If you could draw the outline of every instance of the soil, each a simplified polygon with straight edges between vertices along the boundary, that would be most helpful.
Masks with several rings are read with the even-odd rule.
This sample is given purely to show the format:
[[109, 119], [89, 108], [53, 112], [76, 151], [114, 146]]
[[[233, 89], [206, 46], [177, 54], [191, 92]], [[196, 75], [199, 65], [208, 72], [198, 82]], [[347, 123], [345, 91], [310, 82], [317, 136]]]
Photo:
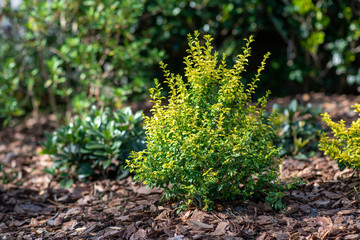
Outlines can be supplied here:
[[[53, 116], [41, 116], [40, 121], [28, 119], [16, 127], [1, 129], [0, 134], [0, 160], [4, 169], [0, 176], [9, 182], [0, 185], [0, 239], [7, 239], [165, 239], [179, 240], [184, 239], [255, 239], [259, 240], [272, 239], [282, 240], [289, 239], [360, 239], [360, 214], [359, 203], [360, 180], [357, 174], [348, 169], [340, 172], [335, 161], [331, 160], [319, 153], [314, 157], [304, 160], [298, 160], [288, 157], [284, 159], [282, 166], [281, 180], [286, 181], [297, 176], [307, 182], [286, 193], [284, 198], [287, 206], [283, 211], [274, 211], [268, 204], [249, 200], [245, 202], [236, 201], [217, 204], [213, 212], [205, 212], [198, 209], [189, 209], [177, 213], [176, 204], [159, 201], [162, 191], [158, 189], [149, 189], [139, 183], [134, 183], [131, 177], [123, 180], [105, 180], [75, 184], [69, 189], [62, 189], [41, 170], [52, 164], [48, 156], [37, 154], [42, 149], [38, 141], [44, 139], [44, 130], [55, 130], [56, 125]], [[319, 93], [312, 93], [294, 96], [302, 103], [311, 103], [316, 106], [321, 104], [322, 110], [330, 113], [334, 120], [344, 119], [349, 124], [358, 117], [352, 112], [351, 105], [360, 102], [360, 96], [333, 95], [329, 96]], [[292, 97], [270, 100], [269, 107], [275, 102], [286, 106]]]

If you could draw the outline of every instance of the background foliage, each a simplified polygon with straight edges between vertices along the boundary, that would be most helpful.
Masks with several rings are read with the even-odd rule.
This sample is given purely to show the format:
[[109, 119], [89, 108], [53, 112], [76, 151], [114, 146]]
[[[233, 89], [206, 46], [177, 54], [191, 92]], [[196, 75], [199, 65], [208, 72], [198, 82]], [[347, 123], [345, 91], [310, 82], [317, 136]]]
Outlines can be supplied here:
[[153, 40], [163, 42], [169, 56], [169, 65], [181, 67], [175, 63], [181, 60], [185, 51], [186, 34], [198, 29], [213, 36], [215, 46], [233, 57], [231, 63], [236, 58], [235, 53], [240, 47], [242, 37], [251, 34], [255, 34], [256, 41], [254, 45], [257, 51], [251, 60], [259, 64], [262, 55], [268, 51], [272, 52], [271, 64], [272, 70], [264, 75], [263, 89], [272, 89], [273, 93], [285, 95], [299, 91], [352, 91], [356, 89], [353, 84], [360, 85], [360, 64], [359, 49], [360, 41], [360, 4], [358, 0], [342, 1], [322, 0], [310, 1], [294, 0], [290, 1], [258, 0], [243, 1], [239, 0], [226, 0], [220, 1], [198, 0], [190, 1], [183, 0], [179, 1], [148, 1], [146, 5], [153, 17], [147, 19], [147, 26], [155, 26], [153, 31], [161, 30], [162, 34]]
[[9, 3], [3, 10], [13, 20], [8, 27], [6, 34], [1, 35], [0, 40], [1, 51], [0, 60], [0, 66], [1, 96], [0, 100], [1, 108], [0, 117], [8, 117], [20, 115], [22, 108], [37, 115], [40, 107], [50, 105], [52, 112], [59, 113], [59, 107], [65, 107], [67, 113], [78, 112], [94, 103], [101, 106], [120, 107], [128, 97], [137, 93], [142, 93], [148, 88], [152, 78], [151, 67], [160, 60], [163, 52], [154, 47], [149, 47], [150, 39], [146, 29], [139, 31], [139, 21], [144, 14], [144, 1], [136, 1], [132, 0], [118, 1], [109, 0], [101, 1], [90, 0], [82, 1], [56, 0], [52, 1], [40, 0], [33, 1], [25, 0], [18, 10], [12, 11]]
[[11, 8], [11, 1], [6, 0], [0, 8], [2, 19], [0, 41], [0, 117], [3, 121], [8, 118], [32, 111], [36, 114], [42, 108], [50, 104], [52, 112], [66, 111], [70, 114], [87, 108], [93, 103], [118, 107], [129, 98], [134, 100], [134, 96], [146, 97], [145, 89], [151, 86], [153, 77], [162, 77], [156, 62], [166, 57], [170, 70], [176, 73], [183, 73], [182, 61], [186, 47], [186, 35], [197, 29], [214, 37], [214, 45], [231, 57], [227, 64], [233, 64], [242, 39], [254, 33], [257, 40], [254, 46], [257, 50], [251, 59], [255, 66], [260, 63], [262, 55], [268, 51], [272, 51], [271, 66], [272, 70], [265, 74], [259, 90], [260, 95], [267, 89], [272, 89], [275, 95], [286, 95], [301, 91], [356, 92], [356, 86], [360, 85], [360, 14], [360, 2], [356, 0], [343, 1], [323, 0], [310, 1], [288, 0], [284, 1], [264, 0], [252, 0], [248, 1], [234, 0], [213, 1], [207, 0], [143, 0], [139, 1], [131, 0], [118, 1], [112, 0], [98, 1], [94, 0], [80, 1], [58, 0], [51, 1], [41, 0], [32, 1], [25, 0], [18, 9]]

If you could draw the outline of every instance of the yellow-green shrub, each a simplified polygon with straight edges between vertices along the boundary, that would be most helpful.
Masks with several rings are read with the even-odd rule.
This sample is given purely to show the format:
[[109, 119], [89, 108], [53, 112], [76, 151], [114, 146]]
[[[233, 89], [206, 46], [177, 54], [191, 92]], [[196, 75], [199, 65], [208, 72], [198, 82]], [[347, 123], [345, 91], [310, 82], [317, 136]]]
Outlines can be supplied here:
[[[360, 170], [360, 119], [353, 122], [349, 128], [346, 128], [344, 120], [341, 120], [337, 123], [333, 122], [330, 117], [328, 113], [324, 113], [322, 119], [331, 129], [333, 136], [327, 136], [325, 132], [321, 136], [319, 147], [320, 151], [321, 150], [332, 159], [337, 160], [339, 165], [340, 170], [342, 170], [346, 167], [354, 168], [355, 169]], [[354, 111], [360, 113], [360, 105], [358, 104], [353, 105]]]
[[188, 35], [189, 44], [188, 55], [185, 59], [185, 74], [186, 80], [181, 76], [172, 74], [166, 69], [166, 65], [161, 63], [170, 91], [168, 105], [162, 105], [161, 87], [156, 80], [156, 88], [150, 90], [154, 105], [152, 110], [153, 116], [145, 118], [146, 139], [147, 149], [140, 152], [133, 152], [130, 158], [127, 162], [132, 171], [136, 171], [135, 178], [152, 187], [159, 187], [165, 189], [165, 198], [171, 197], [186, 201], [186, 205], [194, 204], [202, 208], [206, 208], [218, 199], [231, 199], [235, 197], [247, 198], [251, 196], [266, 197], [268, 201], [278, 207], [282, 206], [280, 200], [283, 195], [278, 181], [279, 149], [275, 148], [271, 142], [274, 132], [265, 117], [265, 107], [268, 95], [259, 99], [255, 105], [250, 102], [269, 53], [265, 55], [261, 65], [251, 83], [246, 87], [242, 80], [241, 75], [245, 70], [251, 50], [250, 45], [254, 38], [249, 38], [242, 54], [238, 55], [236, 63], [232, 69], [227, 68], [224, 54], [219, 63], [218, 53], [211, 47], [211, 35], [204, 36], [204, 46], [198, 41], [199, 33], [195, 31], [195, 36]]

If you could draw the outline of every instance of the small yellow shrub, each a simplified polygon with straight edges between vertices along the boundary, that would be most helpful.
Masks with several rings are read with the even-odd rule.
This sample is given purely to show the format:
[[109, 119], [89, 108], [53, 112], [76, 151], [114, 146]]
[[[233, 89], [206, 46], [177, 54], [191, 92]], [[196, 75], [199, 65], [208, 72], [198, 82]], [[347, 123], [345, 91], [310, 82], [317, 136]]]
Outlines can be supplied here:
[[[350, 127], [346, 128], [344, 120], [340, 120], [338, 124], [332, 121], [328, 113], [322, 114], [323, 118], [322, 120], [331, 128], [332, 136], [327, 136], [325, 132], [321, 136], [319, 147], [320, 151], [321, 150], [332, 159], [337, 160], [339, 165], [340, 170], [342, 170], [346, 167], [354, 168], [355, 169], [360, 170], [360, 119], [353, 121]], [[354, 111], [360, 113], [360, 105], [358, 104], [353, 105]]]
[[201, 45], [198, 38], [199, 33], [195, 31], [195, 37], [189, 36], [189, 54], [185, 59], [185, 72], [186, 82], [181, 76], [172, 74], [167, 70], [165, 64], [161, 64], [170, 90], [168, 106], [162, 105], [161, 89], [159, 83], [150, 91], [154, 104], [152, 111], [153, 116], [145, 118], [146, 140], [147, 149], [140, 152], [133, 152], [127, 164], [136, 174], [135, 178], [150, 186], [164, 188], [166, 198], [171, 197], [186, 201], [186, 205], [194, 205], [205, 209], [212, 204], [214, 200], [225, 200], [239, 197], [243, 199], [255, 196], [265, 198], [276, 207], [281, 208], [282, 189], [278, 181], [280, 159], [278, 157], [280, 151], [271, 142], [274, 132], [265, 115], [265, 109], [268, 95], [259, 99], [256, 105], [252, 104], [252, 96], [255, 91], [257, 81], [269, 55], [266, 54], [255, 76], [250, 84], [244, 85], [241, 74], [244, 72], [250, 56], [252, 37], [248, 38], [247, 43], [232, 69], [227, 68], [224, 54], [219, 63], [218, 54], [211, 46], [212, 39], [210, 35], [204, 36], [205, 44]]

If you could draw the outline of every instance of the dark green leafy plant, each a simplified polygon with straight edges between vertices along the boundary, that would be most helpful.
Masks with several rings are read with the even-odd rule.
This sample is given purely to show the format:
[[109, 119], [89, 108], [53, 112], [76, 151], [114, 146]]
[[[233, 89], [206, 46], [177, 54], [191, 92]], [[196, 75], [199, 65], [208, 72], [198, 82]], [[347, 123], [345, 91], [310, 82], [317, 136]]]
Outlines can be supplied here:
[[81, 118], [77, 116], [72, 123], [61, 127], [53, 134], [46, 133], [47, 141], [40, 143], [45, 147], [42, 151], [43, 154], [49, 154], [54, 161], [53, 166], [45, 170], [54, 177], [60, 179], [62, 187], [69, 187], [73, 183], [73, 179], [85, 180], [99, 177], [104, 178], [122, 178], [128, 175], [130, 169], [124, 169], [125, 159], [127, 159], [131, 151], [139, 151], [145, 149], [145, 133], [142, 127], [142, 122], [143, 118], [141, 112], [133, 114], [130, 108], [127, 108], [113, 112], [108, 108], [104, 110], [98, 110], [93, 106], [89, 115]]
[[319, 106], [315, 108], [309, 103], [305, 106], [297, 103], [299, 102], [294, 98], [287, 107], [282, 107], [278, 104], [273, 104], [273, 110], [277, 112], [277, 116], [272, 119], [271, 123], [277, 134], [273, 140], [274, 144], [282, 149], [281, 156], [290, 155], [298, 159], [305, 159], [309, 157], [314, 156], [317, 149], [317, 145], [319, 140], [318, 132], [323, 130], [318, 120], [320, 117], [321, 111], [321, 107]]
[[186, 80], [179, 75], [175, 76], [168, 71], [165, 64], [161, 63], [170, 91], [169, 102], [167, 106], [162, 105], [161, 89], [159, 83], [151, 91], [151, 97], [155, 105], [152, 110], [153, 116], [145, 118], [146, 139], [147, 149], [139, 152], [133, 152], [127, 162], [132, 171], [136, 172], [135, 178], [152, 187], [159, 187], [165, 189], [164, 198], [172, 197], [181, 200], [185, 200], [183, 207], [187, 205], [194, 205], [205, 209], [211, 206], [213, 202], [219, 199], [232, 199], [238, 197], [243, 199], [256, 196], [263, 197], [275, 207], [281, 206], [281, 193], [283, 189], [278, 180], [280, 159], [278, 158], [281, 151], [272, 144], [271, 140], [274, 136], [273, 129], [269, 124], [265, 124], [265, 107], [269, 93], [258, 100], [256, 105], [251, 105], [251, 100], [261, 73], [265, 66], [265, 61], [270, 55], [266, 54], [251, 84], [244, 85], [241, 78], [247, 64], [251, 49], [250, 44], [254, 38], [249, 38], [242, 54], [238, 55], [236, 63], [232, 69], [227, 68], [224, 54], [219, 63], [218, 53], [213, 51], [211, 44], [212, 39], [210, 35], [204, 36], [205, 45], [201, 45], [198, 38], [200, 33], [195, 32], [195, 37], [188, 36], [189, 46], [188, 55], [185, 59], [185, 74]]

